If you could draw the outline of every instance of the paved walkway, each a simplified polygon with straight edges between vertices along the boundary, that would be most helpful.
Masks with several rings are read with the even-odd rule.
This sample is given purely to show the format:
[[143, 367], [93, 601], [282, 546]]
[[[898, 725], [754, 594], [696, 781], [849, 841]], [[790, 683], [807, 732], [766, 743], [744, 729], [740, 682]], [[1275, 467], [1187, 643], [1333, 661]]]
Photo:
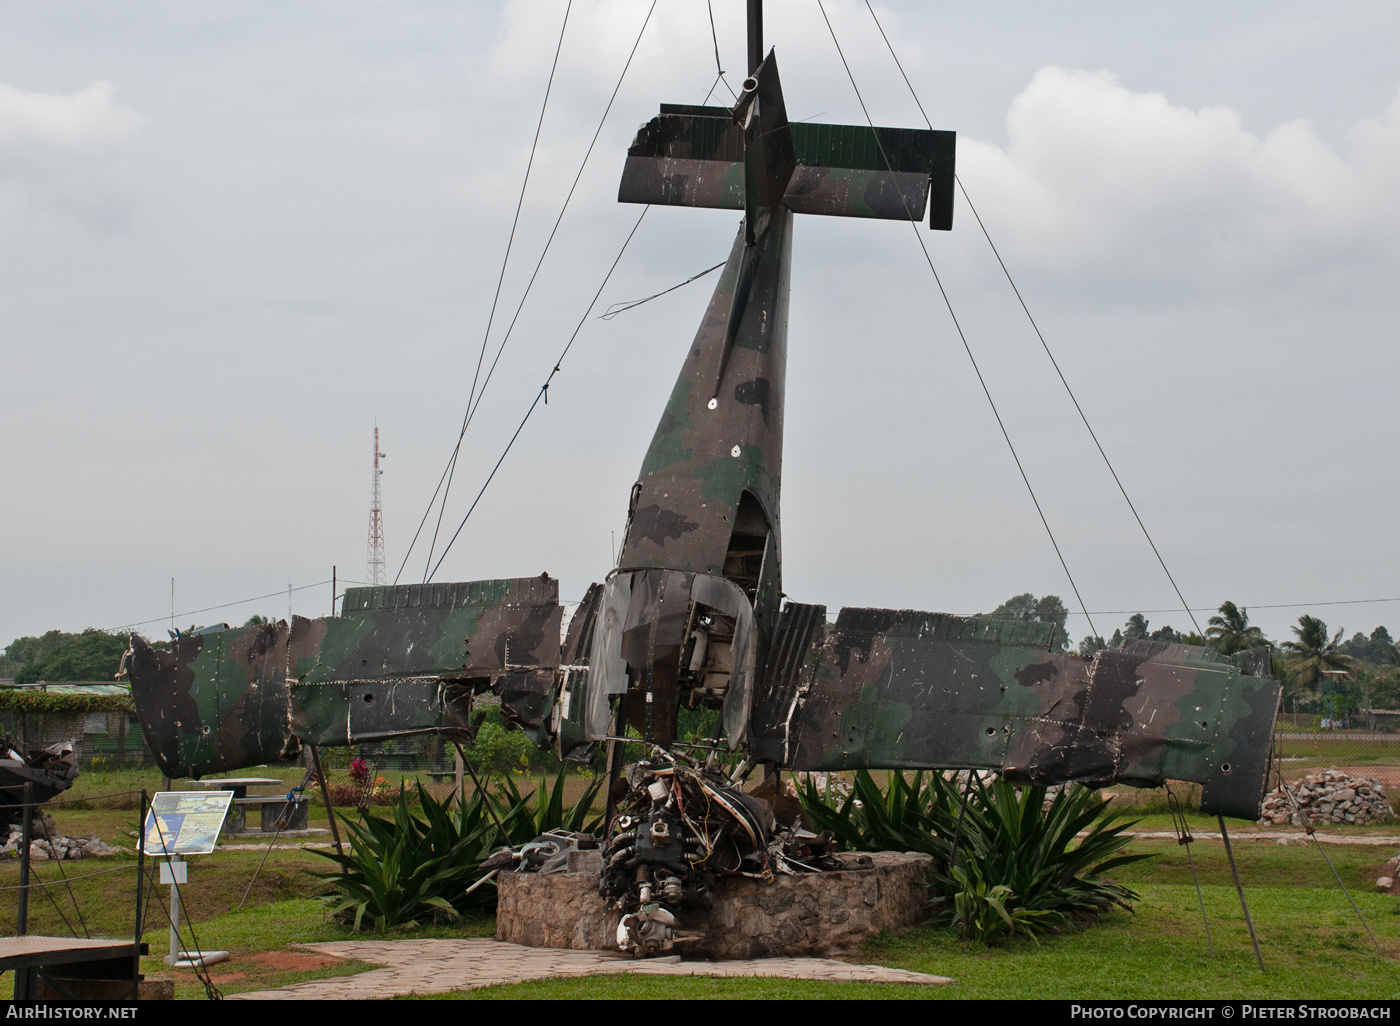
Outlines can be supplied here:
[[385, 967], [356, 975], [308, 982], [276, 989], [230, 995], [230, 999], [338, 999], [361, 1000], [472, 989], [542, 979], [613, 973], [660, 976], [770, 977], [792, 979], [940, 985], [953, 982], [950, 978], [872, 965], [858, 965], [825, 958], [785, 958], [715, 962], [682, 962], [678, 956], [637, 960], [605, 952], [534, 948], [482, 939], [381, 942], [331, 942], [297, 946], [333, 957], [357, 959]]
[[[1360, 834], [1328, 834], [1319, 830], [1315, 835], [1323, 844], [1375, 846], [1400, 846], [1400, 836]], [[1306, 845], [1310, 843], [1308, 835], [1303, 831], [1285, 832], [1281, 830], [1272, 832], [1258, 831], [1231, 831], [1231, 841], [1263, 841], [1286, 845], [1291, 844]], [[1170, 831], [1140, 831], [1121, 835], [1126, 838], [1174, 839], [1178, 834]], [[1197, 840], [1207, 840], [1220, 841], [1222, 835], [1218, 832], [1193, 831], [1192, 836]]]

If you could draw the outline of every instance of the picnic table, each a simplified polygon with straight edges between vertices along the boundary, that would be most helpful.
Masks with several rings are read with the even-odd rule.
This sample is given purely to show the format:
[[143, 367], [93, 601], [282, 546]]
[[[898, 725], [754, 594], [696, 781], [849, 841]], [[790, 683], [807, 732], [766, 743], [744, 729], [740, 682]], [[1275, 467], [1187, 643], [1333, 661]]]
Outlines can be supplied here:
[[[211, 790], [232, 790], [234, 795], [224, 826], [224, 833], [235, 834], [258, 832], [273, 833], [277, 831], [277, 820], [283, 819], [282, 831], [307, 829], [309, 801], [302, 795], [293, 802], [287, 801], [287, 792], [248, 795], [249, 788], [275, 785], [290, 789], [286, 782], [277, 778], [253, 777], [232, 778], [189, 780], [193, 788]], [[247, 821], [247, 813], [251, 810], [257, 814], [256, 826], [250, 827]]]
[[91, 980], [131, 980], [136, 973], [136, 955], [149, 953], [146, 943], [97, 939], [90, 940], [27, 935], [0, 938], [0, 971], [13, 970], [15, 974], [14, 1000], [33, 1000], [38, 996], [37, 989], [40, 976], [63, 996], [73, 996], [64, 982], [77, 978]]

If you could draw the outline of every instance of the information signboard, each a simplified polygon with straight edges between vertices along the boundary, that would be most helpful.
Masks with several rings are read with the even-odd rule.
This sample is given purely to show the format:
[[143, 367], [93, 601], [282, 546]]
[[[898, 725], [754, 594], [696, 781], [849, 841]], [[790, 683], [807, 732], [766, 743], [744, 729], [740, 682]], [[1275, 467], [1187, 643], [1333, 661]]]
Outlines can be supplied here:
[[227, 791], [158, 792], [153, 797], [143, 830], [144, 853], [154, 856], [207, 854], [213, 851], [235, 792]]

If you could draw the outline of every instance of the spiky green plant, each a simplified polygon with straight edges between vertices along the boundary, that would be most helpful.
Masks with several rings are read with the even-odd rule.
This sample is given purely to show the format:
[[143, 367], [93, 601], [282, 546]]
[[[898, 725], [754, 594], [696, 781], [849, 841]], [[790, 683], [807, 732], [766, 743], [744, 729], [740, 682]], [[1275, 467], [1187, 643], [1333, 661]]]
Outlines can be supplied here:
[[354, 930], [369, 928], [377, 931], [417, 923], [423, 919], [454, 920], [469, 908], [490, 909], [496, 902], [494, 881], [465, 893], [481, 877], [480, 864], [504, 845], [518, 846], [551, 829], [596, 829], [597, 821], [585, 822], [601, 782], [593, 780], [571, 807], [563, 806], [564, 776], [562, 769], [551, 787], [545, 779], [534, 792], [523, 796], [509, 779], [492, 795], [490, 787], [474, 792], [468, 800], [463, 792], [439, 803], [419, 782], [415, 783], [422, 819], [413, 813], [407, 790], [402, 786], [390, 820], [365, 812], [359, 823], [347, 822], [352, 849], [344, 854], [312, 849], [341, 866], [341, 872], [314, 873], [332, 892], [325, 897], [329, 914], [350, 924]]
[[[966, 864], [976, 866], [976, 876], [990, 887], [1007, 886], [1016, 905], [1030, 912], [1050, 912], [1066, 921], [1072, 918], [1088, 919], [1118, 907], [1130, 910], [1137, 893], [1102, 877], [1113, 868], [1153, 856], [1123, 852], [1127, 839], [1121, 835], [1137, 821], [1126, 821], [1092, 790], [1076, 785], [1061, 787], [1047, 805], [1047, 788], [1034, 786], [1016, 787], [999, 776], [988, 784], [975, 777], [964, 818], [956, 863], [939, 874], [938, 887], [951, 896], [963, 888], [954, 872]], [[944, 780], [944, 798], [936, 815], [939, 831], [949, 838], [956, 827], [956, 787]], [[956, 924], [956, 903], [945, 900], [936, 903], [936, 917]]]
[[466, 902], [461, 893], [476, 877], [478, 867], [500, 841], [485, 804], [491, 799], [476, 793], [470, 801], [435, 801], [419, 782], [416, 787], [423, 820], [413, 814], [406, 789], [401, 786], [391, 820], [365, 812], [358, 823], [345, 821], [351, 842], [350, 850], [342, 853], [311, 849], [341, 866], [341, 872], [313, 873], [333, 891], [325, 897], [329, 916], [348, 922], [355, 931], [368, 927], [377, 931], [420, 922], [424, 918], [457, 920]]
[[1033, 910], [1016, 903], [1016, 895], [1007, 884], [989, 884], [982, 875], [978, 863], [969, 861], [955, 866], [951, 873], [958, 886], [952, 896], [952, 924], [963, 940], [985, 944], [992, 943], [1004, 934], [1009, 938], [1019, 933], [1038, 943], [1037, 932], [1041, 929], [1052, 929], [1069, 921], [1060, 911], [1044, 909]]
[[923, 851], [936, 859], [935, 919], [955, 927], [966, 939], [988, 941], [1006, 935], [1058, 928], [1075, 919], [1087, 919], [1116, 907], [1130, 908], [1136, 893], [1101, 877], [1112, 868], [1152, 856], [1121, 853], [1129, 823], [1093, 792], [1076, 784], [1061, 788], [1048, 803], [1046, 787], [1017, 787], [998, 777], [988, 784], [974, 774], [964, 810], [957, 782], [937, 773], [916, 773], [911, 780], [895, 771], [884, 789], [864, 770], [856, 772], [851, 793], [837, 805], [826, 805], [811, 779], [801, 797], [818, 830], [830, 829], [844, 845], [855, 850]]
[[541, 778], [535, 791], [523, 797], [514, 781], [508, 776], [500, 783], [497, 797], [493, 799], [512, 846], [525, 844], [546, 831], [557, 829], [595, 833], [601, 828], [602, 816], [588, 817], [602, 783], [602, 778], [594, 778], [570, 807], [564, 807], [565, 771], [561, 768], [550, 786], [546, 778]]
[[799, 796], [817, 831], [830, 830], [845, 848], [860, 851], [918, 851], [946, 860], [950, 845], [935, 828], [934, 811], [944, 797], [939, 785], [944, 782], [939, 775], [916, 772], [911, 782], [901, 773], [891, 773], [887, 787], [881, 788], [865, 769], [856, 772], [851, 790], [838, 804], [828, 805], [809, 776], [804, 793]]

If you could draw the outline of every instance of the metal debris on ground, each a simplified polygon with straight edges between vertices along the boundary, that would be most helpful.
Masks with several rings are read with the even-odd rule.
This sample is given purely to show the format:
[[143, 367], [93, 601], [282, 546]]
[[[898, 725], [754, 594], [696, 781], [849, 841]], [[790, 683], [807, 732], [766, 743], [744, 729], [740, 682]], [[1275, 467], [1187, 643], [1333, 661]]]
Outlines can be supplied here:
[[686, 908], [709, 908], [717, 876], [748, 876], [770, 883], [777, 874], [796, 874], [843, 868], [832, 856], [833, 838], [829, 831], [817, 835], [803, 829], [793, 796], [785, 803], [746, 792], [727, 781], [714, 765], [714, 751], [703, 764], [682, 753], [652, 746], [648, 757], [632, 765], [626, 780], [626, 793], [610, 826], [600, 890], [623, 915], [617, 929], [618, 948], [642, 956], [656, 955], [692, 938], [680, 929], [676, 913]]
[[39, 805], [71, 787], [79, 773], [74, 744], [70, 741], [63, 741], [41, 748], [31, 748], [26, 755], [22, 743], [7, 734], [0, 743], [0, 799], [0, 828], [19, 823], [25, 798], [24, 784], [32, 784], [32, 801]]

